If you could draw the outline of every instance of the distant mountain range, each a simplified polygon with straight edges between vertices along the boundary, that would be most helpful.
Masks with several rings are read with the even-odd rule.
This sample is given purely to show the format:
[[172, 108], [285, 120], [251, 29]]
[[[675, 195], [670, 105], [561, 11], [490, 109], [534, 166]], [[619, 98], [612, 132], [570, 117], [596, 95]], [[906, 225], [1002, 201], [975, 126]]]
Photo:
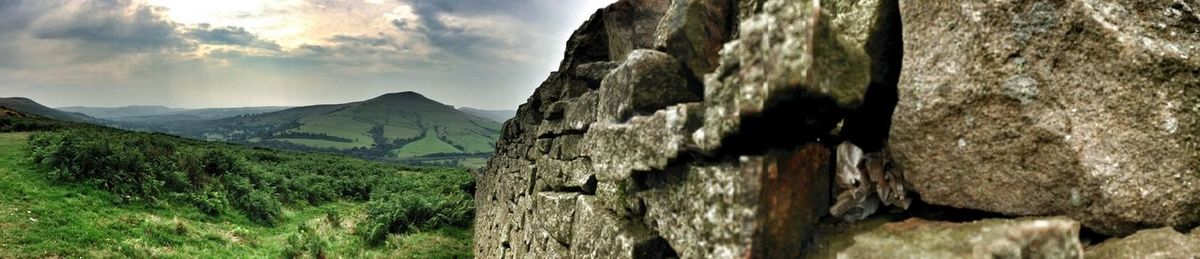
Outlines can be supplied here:
[[258, 107], [194, 109], [174, 108], [163, 106], [144, 106], [106, 107], [90, 107], [72, 106], [56, 108], [62, 111], [85, 114], [89, 116], [101, 119], [123, 122], [151, 123], [156, 122], [171, 122], [195, 120], [204, 120], [217, 119], [250, 114], [258, 114], [279, 111], [292, 107]]
[[404, 92], [384, 95], [360, 102], [296, 107], [256, 107], [200, 109], [184, 109], [161, 106], [133, 106], [109, 108], [79, 107], [48, 108], [26, 98], [12, 98], [0, 99], [0, 106], [22, 112], [56, 119], [94, 123], [134, 130], [160, 132], [191, 138], [239, 143], [255, 146], [294, 150], [336, 153], [377, 160], [399, 161], [414, 164], [459, 164], [479, 167], [493, 151], [500, 132], [501, 123], [516, 112], [461, 108], [445, 105], [414, 92]]
[[459, 107], [458, 110], [466, 113], [485, 118], [501, 123], [503, 123], [512, 118], [516, 116], [516, 110], [490, 110], [478, 109], [467, 107]]

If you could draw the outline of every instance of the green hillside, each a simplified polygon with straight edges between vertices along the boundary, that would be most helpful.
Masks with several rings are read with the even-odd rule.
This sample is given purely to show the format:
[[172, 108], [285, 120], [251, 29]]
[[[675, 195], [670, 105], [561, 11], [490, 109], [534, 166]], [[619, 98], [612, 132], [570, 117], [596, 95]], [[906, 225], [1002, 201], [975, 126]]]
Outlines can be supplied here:
[[458, 163], [466, 159], [484, 156], [492, 152], [500, 131], [500, 123], [484, 118], [466, 113], [413, 92], [405, 92], [385, 95], [365, 101], [342, 104], [299, 107], [275, 112], [202, 122], [192, 127], [169, 130], [165, 132], [203, 139], [245, 143], [261, 146], [296, 150], [338, 153], [371, 159], [405, 161], [420, 163], [430, 159], [419, 159], [425, 156], [435, 155], [440, 158], [438, 163]]
[[0, 132], [18, 128], [50, 130], [43, 132], [18, 132], [0, 133], [0, 258], [469, 258], [470, 254], [473, 180], [464, 169], [410, 168], [331, 155], [266, 150], [219, 143], [208, 143], [159, 134], [130, 132], [88, 125], [61, 122], [12, 113], [0, 108]]
[[79, 122], [96, 122], [96, 119], [80, 113], [67, 112], [51, 108], [38, 103], [30, 99], [21, 97], [13, 97], [9, 98], [0, 98], [0, 107], [4, 107], [10, 110], [16, 111], [27, 114], [40, 116], [57, 120]]
[[292, 107], [277, 107], [273, 106], [261, 107], [210, 108], [197, 109], [174, 108], [162, 106], [135, 106], [113, 107], [90, 107], [72, 106], [56, 108], [61, 111], [84, 114], [96, 118], [120, 122], [140, 124], [152, 124], [190, 122], [227, 118], [241, 115], [258, 114], [283, 110]]

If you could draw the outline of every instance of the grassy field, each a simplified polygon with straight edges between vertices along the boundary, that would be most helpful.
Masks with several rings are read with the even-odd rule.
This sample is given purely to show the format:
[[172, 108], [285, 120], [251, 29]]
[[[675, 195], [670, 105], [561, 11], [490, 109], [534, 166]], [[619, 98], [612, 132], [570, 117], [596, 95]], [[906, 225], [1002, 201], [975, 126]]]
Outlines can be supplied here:
[[[355, 141], [351, 143], [345, 143], [347, 147], [336, 147], [342, 149], [356, 147], [370, 147], [374, 142], [368, 131], [372, 128], [372, 124], [366, 123], [355, 119], [349, 116], [322, 116], [320, 117], [310, 117], [299, 120], [303, 124], [292, 131], [308, 133], [322, 134], [349, 139]], [[297, 143], [304, 145], [309, 143]], [[323, 147], [317, 144], [316, 147]]]
[[[464, 228], [450, 227], [389, 236], [383, 245], [367, 247], [360, 238], [353, 234], [358, 223], [366, 218], [366, 202], [335, 201], [318, 206], [286, 207], [279, 223], [269, 226], [254, 223], [241, 214], [229, 213], [213, 216], [201, 212], [192, 206], [173, 204], [163, 200], [156, 203], [140, 202], [121, 202], [121, 197], [85, 184], [52, 181], [47, 176], [51, 170], [30, 160], [27, 147], [29, 133], [0, 133], [0, 258], [51, 257], [82, 257], [255, 258], [297, 256], [314, 257], [321, 255], [332, 257], [411, 258], [447, 257], [447, 251], [470, 251], [470, 231]], [[465, 252], [450, 257], [470, 257]]]
[[269, 140], [276, 141], [280, 141], [292, 143], [302, 145], [321, 148], [332, 148], [342, 150], [349, 149], [362, 146], [359, 144], [333, 141], [316, 139], [290, 138], [273, 138]]
[[400, 122], [400, 124], [396, 125], [390, 124], [384, 125], [384, 138], [389, 140], [402, 139], [407, 139], [419, 136], [422, 130], [419, 127], [411, 125], [407, 123]]
[[438, 153], [459, 153], [463, 152], [453, 146], [437, 138], [437, 133], [432, 130], [428, 130], [425, 137], [419, 140], [409, 143], [393, 152], [400, 158], [408, 158], [421, 156]]

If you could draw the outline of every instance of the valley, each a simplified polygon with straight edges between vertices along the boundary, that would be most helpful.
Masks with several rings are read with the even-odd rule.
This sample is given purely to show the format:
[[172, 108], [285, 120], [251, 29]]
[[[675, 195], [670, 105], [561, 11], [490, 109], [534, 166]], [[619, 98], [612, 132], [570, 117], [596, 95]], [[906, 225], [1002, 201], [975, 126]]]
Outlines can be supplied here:
[[391, 93], [360, 102], [294, 107], [257, 107], [186, 109], [157, 106], [134, 106], [106, 108], [72, 106], [55, 109], [46, 107], [24, 98], [7, 98], [10, 107], [37, 115], [69, 121], [93, 123], [130, 130], [163, 133], [201, 140], [229, 142], [259, 147], [289, 150], [338, 154], [378, 161], [387, 161], [415, 165], [482, 167], [494, 149], [500, 132], [500, 123], [513, 115], [515, 111], [495, 111], [445, 105], [414, 92]]

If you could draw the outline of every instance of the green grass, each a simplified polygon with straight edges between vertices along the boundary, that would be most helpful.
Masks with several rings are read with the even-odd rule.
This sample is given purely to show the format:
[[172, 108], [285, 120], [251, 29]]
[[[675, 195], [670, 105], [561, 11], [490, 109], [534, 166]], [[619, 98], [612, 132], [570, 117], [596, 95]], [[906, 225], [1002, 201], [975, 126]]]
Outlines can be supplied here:
[[405, 125], [394, 125], [390, 124], [384, 126], [384, 138], [391, 140], [400, 139], [407, 139], [419, 136], [422, 130], [415, 126]]
[[374, 143], [372, 137], [367, 133], [372, 129], [372, 124], [366, 123], [347, 116], [318, 116], [301, 119], [302, 125], [292, 131], [318, 134], [322, 134], [354, 140], [350, 145], [350, 148], [357, 147], [369, 147]]
[[494, 152], [494, 144], [495, 140], [484, 135], [481, 135], [477, 133], [468, 133], [459, 131], [457, 132], [452, 132], [448, 133], [448, 138], [453, 144], [462, 146], [465, 152], [469, 153]]
[[[470, 251], [470, 232], [466, 229], [455, 227], [390, 236], [386, 245], [366, 248], [361, 238], [353, 234], [359, 222], [365, 220], [365, 202], [338, 201], [322, 205], [285, 208], [280, 222], [270, 227], [253, 223], [239, 213], [226, 213], [216, 217], [205, 214], [190, 205], [172, 203], [168, 198], [152, 204], [145, 202], [120, 202], [120, 197], [86, 184], [57, 182], [48, 179], [49, 169], [30, 161], [27, 146], [28, 133], [0, 133], [0, 258], [53, 257], [81, 257], [260, 258], [279, 257], [288, 251], [295, 252], [293, 242], [302, 226], [312, 229], [321, 240], [327, 255], [334, 257], [394, 258], [399, 257], [447, 256], [447, 251]], [[335, 223], [330, 221], [329, 213], [337, 214]], [[298, 255], [313, 256], [306, 249]]]
[[437, 133], [431, 130], [428, 130], [424, 138], [407, 144], [393, 152], [400, 158], [409, 158], [438, 153], [459, 153], [463, 152], [453, 146], [442, 141], [436, 137]]
[[331, 148], [343, 150], [357, 147], [361, 146], [355, 143], [339, 142], [335, 141], [312, 139], [288, 138], [273, 138], [269, 140], [275, 141], [279, 141], [288, 142], [296, 144], [320, 148]]

